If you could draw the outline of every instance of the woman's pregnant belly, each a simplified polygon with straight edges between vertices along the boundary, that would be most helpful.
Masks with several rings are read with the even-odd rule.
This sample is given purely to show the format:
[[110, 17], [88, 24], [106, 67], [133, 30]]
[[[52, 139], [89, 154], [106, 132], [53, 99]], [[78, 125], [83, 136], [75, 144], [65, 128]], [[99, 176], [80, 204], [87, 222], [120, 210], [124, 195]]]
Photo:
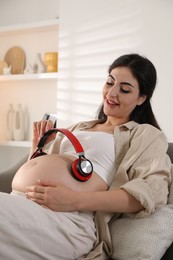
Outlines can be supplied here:
[[93, 174], [91, 178], [86, 182], [80, 182], [76, 180], [73, 176], [71, 172], [71, 165], [74, 159], [70, 158], [66, 156], [61, 156], [57, 154], [52, 154], [50, 155], [46, 155], [35, 158], [29, 161], [22, 165], [16, 173], [13, 179], [12, 184], [12, 189], [23, 192], [27, 192], [27, 186], [38, 185], [38, 178], [43, 183], [49, 186], [55, 186], [59, 184], [62, 184], [69, 188], [73, 190], [79, 190], [86, 191], [93, 190], [97, 189], [97, 184], [99, 189], [107, 189], [107, 185], [97, 174]]

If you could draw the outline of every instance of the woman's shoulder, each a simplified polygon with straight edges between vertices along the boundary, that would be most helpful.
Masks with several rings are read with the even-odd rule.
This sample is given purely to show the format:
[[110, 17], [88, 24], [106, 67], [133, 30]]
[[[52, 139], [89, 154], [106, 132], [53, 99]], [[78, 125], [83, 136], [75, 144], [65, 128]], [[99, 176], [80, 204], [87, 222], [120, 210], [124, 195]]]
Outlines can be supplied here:
[[138, 139], [138, 137], [144, 141], [144, 142], [149, 143], [155, 142], [161, 145], [161, 143], [165, 146], [166, 144], [166, 147], [168, 143], [167, 138], [163, 131], [149, 124], [139, 124], [135, 126], [131, 133], [133, 137]]
[[119, 129], [126, 130], [128, 130], [129, 134], [127, 135], [130, 137], [128, 137], [131, 141], [133, 140], [137, 140], [141, 142], [148, 143], [150, 143], [157, 140], [167, 144], [167, 139], [164, 133], [159, 129], [149, 124], [140, 124], [133, 121], [131, 121], [119, 127]]
[[145, 124], [140, 124], [134, 121], [130, 121], [126, 123], [119, 126], [120, 131], [122, 128], [122, 130], [126, 129], [134, 132], [141, 132], [145, 133], [144, 132], [148, 133], [148, 132], [152, 133], [150, 132], [157, 134], [162, 134], [160, 135], [164, 134], [161, 130], [157, 128], [150, 124], [144, 123]]
[[162, 133], [162, 131], [150, 124], [144, 123], [145, 124], [140, 124], [134, 121], [130, 121], [128, 122], [121, 125], [120, 124], [120, 128], [123, 127], [125, 127], [130, 130], [138, 130], [145, 131], [143, 130], [150, 131], [158, 132]]
[[146, 123], [144, 124], [138, 124], [134, 129], [134, 131], [140, 132], [147, 135], [148, 134], [156, 136], [165, 136], [165, 134], [159, 129], [152, 125]]

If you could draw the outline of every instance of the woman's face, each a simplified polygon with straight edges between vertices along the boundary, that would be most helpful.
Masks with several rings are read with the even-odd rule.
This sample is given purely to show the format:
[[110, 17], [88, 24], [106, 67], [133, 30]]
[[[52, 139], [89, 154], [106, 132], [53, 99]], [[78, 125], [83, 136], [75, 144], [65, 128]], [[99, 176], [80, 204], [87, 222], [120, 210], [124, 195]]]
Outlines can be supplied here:
[[113, 69], [108, 77], [105, 85], [104, 85], [102, 93], [103, 93], [104, 107], [104, 113], [109, 117], [113, 117], [122, 120], [123, 122], [127, 122], [131, 113], [137, 105], [141, 105], [145, 100], [147, 96], [139, 96], [139, 87], [138, 82], [131, 72], [129, 68], [125, 67], [118, 67], [114, 69]]

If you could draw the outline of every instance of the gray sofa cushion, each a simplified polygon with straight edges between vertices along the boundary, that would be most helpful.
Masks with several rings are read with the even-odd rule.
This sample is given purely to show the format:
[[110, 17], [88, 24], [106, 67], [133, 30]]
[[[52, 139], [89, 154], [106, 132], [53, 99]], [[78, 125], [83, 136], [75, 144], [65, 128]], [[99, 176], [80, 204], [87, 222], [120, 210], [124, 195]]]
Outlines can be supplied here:
[[169, 155], [172, 162], [173, 164], [173, 143], [169, 143], [168, 152]]

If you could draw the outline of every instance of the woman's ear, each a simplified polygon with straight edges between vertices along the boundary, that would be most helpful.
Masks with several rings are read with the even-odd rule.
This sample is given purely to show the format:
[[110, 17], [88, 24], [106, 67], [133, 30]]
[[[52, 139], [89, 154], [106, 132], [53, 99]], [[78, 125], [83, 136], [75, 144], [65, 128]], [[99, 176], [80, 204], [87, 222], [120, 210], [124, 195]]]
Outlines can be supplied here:
[[146, 99], [148, 97], [145, 95], [141, 95], [143, 96], [140, 96], [138, 101], [138, 105], [142, 105]]

